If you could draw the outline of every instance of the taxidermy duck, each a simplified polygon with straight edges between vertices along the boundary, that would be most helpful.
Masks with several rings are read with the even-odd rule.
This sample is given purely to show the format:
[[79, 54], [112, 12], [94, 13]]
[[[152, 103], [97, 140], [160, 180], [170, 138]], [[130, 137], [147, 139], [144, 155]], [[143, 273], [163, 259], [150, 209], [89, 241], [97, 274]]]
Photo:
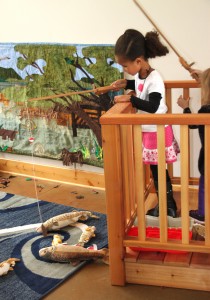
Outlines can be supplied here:
[[0, 263], [0, 276], [5, 275], [10, 271], [14, 270], [14, 267], [16, 263], [17, 262], [21, 260], [17, 258], [10, 258]]
[[93, 214], [89, 211], [71, 211], [73, 212], [61, 214], [53, 217], [44, 222], [41, 226], [36, 229], [37, 232], [43, 233], [44, 236], [46, 236], [48, 231], [50, 231], [57, 230], [77, 222], [79, 220], [85, 221], [86, 220], [90, 217], [92, 218], [96, 218], [98, 219], [99, 217]]
[[44, 258], [48, 260], [59, 262], [65, 262], [70, 263], [75, 266], [76, 265], [82, 261], [85, 261], [93, 259], [95, 260], [97, 259], [101, 259], [106, 263], [108, 263], [108, 249], [104, 248], [99, 250], [90, 248], [86, 248], [79, 246], [75, 245], [59, 244], [55, 246], [51, 246], [40, 249], [39, 252], [40, 257]]

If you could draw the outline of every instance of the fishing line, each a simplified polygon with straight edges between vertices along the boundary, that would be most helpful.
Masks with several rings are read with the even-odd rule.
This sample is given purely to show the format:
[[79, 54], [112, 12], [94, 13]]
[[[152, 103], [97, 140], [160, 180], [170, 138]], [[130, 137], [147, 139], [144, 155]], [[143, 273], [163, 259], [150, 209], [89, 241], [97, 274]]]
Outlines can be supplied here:
[[43, 222], [43, 220], [39, 203], [38, 191], [36, 183], [35, 174], [36, 176], [35, 171], [34, 154], [34, 138], [33, 136], [31, 122], [29, 112], [27, 100], [26, 99], [25, 103], [27, 119], [29, 125], [28, 127], [29, 135], [30, 135], [28, 139], [29, 142], [32, 146], [31, 156], [32, 166], [33, 180], [35, 192], [37, 202], [38, 210], [40, 221], [42, 224]]

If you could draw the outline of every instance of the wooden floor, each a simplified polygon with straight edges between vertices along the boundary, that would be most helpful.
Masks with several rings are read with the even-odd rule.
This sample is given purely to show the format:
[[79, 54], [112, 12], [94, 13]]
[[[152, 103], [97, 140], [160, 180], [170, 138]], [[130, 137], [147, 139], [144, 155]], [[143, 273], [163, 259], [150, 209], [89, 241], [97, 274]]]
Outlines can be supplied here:
[[[88, 264], [67, 280], [44, 298], [46, 300], [62, 300], [66, 299], [77, 300], [83, 299], [88, 300], [93, 298], [101, 300], [114, 300], [118, 299], [127, 300], [133, 300], [137, 299], [146, 300], [184, 300], [188, 299], [195, 300], [210, 300], [210, 292], [188, 290], [186, 289], [169, 288], [140, 284], [128, 284], [124, 287], [113, 286], [110, 284], [109, 271], [109, 266], [97, 261]], [[33, 181], [28, 178], [20, 176], [11, 177], [7, 174], [0, 173], [0, 179], [6, 178], [10, 181], [6, 187], [0, 183], [1, 191], [8, 192], [25, 196], [37, 198], [41, 200], [51, 201], [57, 203], [99, 212], [106, 213], [105, 191], [101, 189], [88, 188], [59, 183], [40, 180]], [[148, 252], [147, 257], [142, 252], [141, 257], [141, 261], [148, 261]], [[179, 208], [179, 193], [175, 191], [175, 198]], [[196, 200], [193, 200], [190, 208], [196, 208]], [[183, 257], [179, 256], [179, 263], [185, 263]], [[154, 253], [150, 255], [150, 263], [154, 258]], [[204, 255], [203, 259], [207, 262], [208, 258]], [[196, 195], [191, 199], [198, 199]], [[37, 197], [35, 190], [35, 185], [37, 190]], [[151, 203], [156, 202], [152, 198]]]

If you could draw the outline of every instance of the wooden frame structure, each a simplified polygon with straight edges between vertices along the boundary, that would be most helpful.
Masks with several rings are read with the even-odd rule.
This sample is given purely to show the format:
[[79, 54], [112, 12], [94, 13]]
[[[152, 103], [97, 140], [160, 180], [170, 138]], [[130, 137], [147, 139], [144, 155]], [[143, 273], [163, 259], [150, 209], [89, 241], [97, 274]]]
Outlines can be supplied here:
[[76, 168], [64, 167], [60, 167], [51, 165], [47, 165], [39, 164], [31, 162], [25, 162], [13, 159], [4, 158], [0, 158], [0, 171], [5, 174], [8, 173], [16, 175], [20, 175], [34, 178], [39, 179], [52, 181], [83, 186], [99, 188], [104, 189], [104, 176], [103, 172], [99, 173], [100, 172], [93, 172], [85, 170], [81, 170]]
[[[119, 103], [101, 117], [104, 157], [105, 180], [110, 258], [110, 270], [111, 284], [123, 286], [127, 283], [143, 284], [200, 290], [210, 291], [210, 187], [208, 183], [210, 179], [210, 170], [207, 166], [207, 162], [210, 161], [210, 119], [203, 114], [179, 114], [149, 115], [134, 114], [130, 103]], [[200, 124], [205, 125], [205, 240], [191, 240], [189, 236], [190, 225], [189, 214], [189, 186], [198, 181], [189, 177], [189, 124]], [[182, 239], [178, 240], [168, 238], [168, 223], [166, 199], [164, 128], [166, 124], [180, 125], [180, 178], [171, 178], [180, 184], [181, 196], [181, 221]], [[142, 162], [141, 145], [142, 134], [141, 129], [141, 124], [157, 124], [158, 142], [158, 174], [161, 174], [161, 182], [159, 179], [159, 199], [160, 213], [159, 220], [160, 238], [147, 238], [146, 233], [146, 227], [145, 204], [148, 193], [152, 185], [147, 176], [148, 172]], [[170, 111], [172, 88], [182, 88], [184, 96], [189, 96], [191, 89], [199, 87], [193, 80], [189, 82], [166, 82], [167, 101]], [[129, 236], [128, 231], [133, 225], [137, 218], [138, 237]], [[158, 249], [150, 252], [139, 251], [131, 252], [131, 247], [139, 248]], [[164, 250], [177, 251], [182, 251], [181, 254], [164, 253]]]

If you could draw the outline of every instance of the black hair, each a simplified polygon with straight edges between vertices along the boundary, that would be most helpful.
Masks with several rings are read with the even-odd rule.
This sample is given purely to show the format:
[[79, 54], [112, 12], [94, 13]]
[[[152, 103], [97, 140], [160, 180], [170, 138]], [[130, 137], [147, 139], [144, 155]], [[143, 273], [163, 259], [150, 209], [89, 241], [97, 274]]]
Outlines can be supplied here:
[[153, 31], [146, 33], [145, 38], [139, 31], [132, 29], [127, 29], [124, 34], [119, 37], [115, 45], [115, 54], [116, 56], [120, 56], [128, 60], [134, 61], [137, 57], [143, 56], [146, 60], [150, 58], [154, 58], [158, 56], [165, 56], [169, 51], [167, 47], [163, 45], [159, 39], [159, 34], [155, 31]]

